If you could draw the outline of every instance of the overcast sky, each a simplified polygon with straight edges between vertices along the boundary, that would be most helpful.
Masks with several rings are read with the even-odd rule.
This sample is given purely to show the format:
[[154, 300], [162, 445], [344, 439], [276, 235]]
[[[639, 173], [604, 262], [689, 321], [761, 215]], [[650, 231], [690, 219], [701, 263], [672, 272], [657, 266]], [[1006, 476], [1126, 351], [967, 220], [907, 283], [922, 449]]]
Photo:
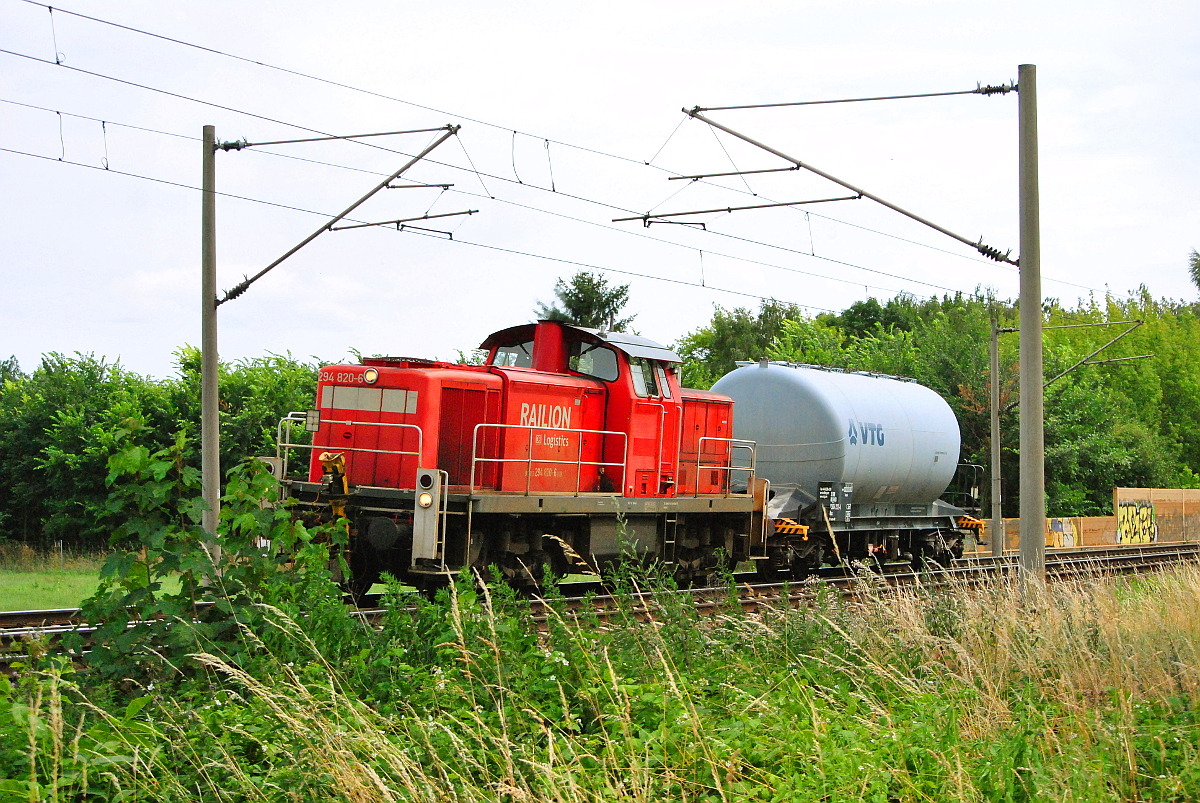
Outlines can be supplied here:
[[[629, 284], [636, 329], [668, 344], [711, 319], [713, 305], [756, 307], [764, 295], [809, 306], [812, 313], [903, 291], [919, 296], [984, 288], [1015, 297], [1018, 273], [868, 200], [689, 217], [707, 228], [611, 221], [618, 217], [836, 197], [846, 192], [810, 174], [786, 172], [692, 183], [668, 176], [781, 167], [786, 163], [681, 115], [682, 108], [963, 90], [1015, 80], [1019, 63], [1037, 64], [1041, 163], [1042, 262], [1045, 294], [1066, 301], [1147, 286], [1156, 297], [1196, 298], [1185, 269], [1191, 248], [1200, 247], [1198, 86], [1200, 4], [1184, 2], [616, 2], [585, 4], [449, 0], [437, 3], [68, 1], [61, 11], [19, 0], [0, 0], [0, 50], [0, 67], [0, 179], [1, 357], [14, 354], [29, 371], [44, 352], [95, 352], [141, 373], [169, 377], [178, 347], [199, 342], [201, 128], [213, 123], [220, 139], [272, 140], [458, 125], [462, 131], [406, 174], [407, 182], [454, 185], [452, 189], [385, 190], [351, 215], [359, 223], [478, 209], [420, 224], [443, 233], [368, 228], [324, 234], [219, 312], [223, 360], [275, 352], [336, 361], [355, 349], [368, 353], [451, 358], [492, 331], [532, 319], [535, 301], [552, 301], [554, 280], [584, 266], [607, 269], [610, 281]], [[712, 113], [713, 119], [971, 238], [1017, 254], [1017, 96], [1009, 94]], [[264, 147], [218, 154], [218, 271], [223, 290], [266, 265], [397, 169], [431, 140], [428, 133], [364, 140]], [[230, 54], [223, 55], [74, 16], [69, 11]]]

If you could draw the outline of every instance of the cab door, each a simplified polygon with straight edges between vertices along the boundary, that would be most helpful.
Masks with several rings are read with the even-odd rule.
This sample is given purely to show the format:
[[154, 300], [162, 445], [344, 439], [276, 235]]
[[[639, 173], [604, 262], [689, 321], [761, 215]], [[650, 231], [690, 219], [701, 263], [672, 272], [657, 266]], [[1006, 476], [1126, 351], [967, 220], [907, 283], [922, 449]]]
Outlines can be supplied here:
[[626, 495], [639, 496], [674, 496], [679, 435], [679, 406], [661, 363], [645, 358], [629, 356], [629, 365], [633, 394], [630, 412], [629, 443], [629, 476], [626, 483]]

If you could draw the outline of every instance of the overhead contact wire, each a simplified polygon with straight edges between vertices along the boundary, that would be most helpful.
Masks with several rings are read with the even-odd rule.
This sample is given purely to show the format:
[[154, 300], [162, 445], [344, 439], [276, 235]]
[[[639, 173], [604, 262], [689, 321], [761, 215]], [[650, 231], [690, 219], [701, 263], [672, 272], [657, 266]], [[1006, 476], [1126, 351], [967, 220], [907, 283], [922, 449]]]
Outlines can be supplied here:
[[[509, 127], [486, 121], [452, 113], [404, 99], [264, 62], [175, 38], [61, 8], [53, 7], [56, 11], [90, 21], [149, 37], [306, 79], [432, 112], [457, 118], [481, 125], [502, 130], [514, 130]], [[638, 160], [558, 140], [550, 140], [555, 144], [565, 147], [640, 165], [645, 163]], [[29, 4], [46, 8], [52, 7], [36, 0], [21, 0]], [[538, 139], [543, 137], [525, 132], [517, 131], [520, 135]]]
[[[761, 300], [780, 300], [770, 297], [717, 287], [701, 285], [691, 282], [595, 265], [576, 261], [464, 240], [456, 238], [448, 241], [471, 246], [587, 268], [652, 280], [689, 286]], [[85, 168], [200, 192], [201, 188], [186, 184], [124, 171], [104, 169], [95, 165], [70, 161], [8, 148], [0, 147], [0, 152], [15, 154], [73, 166]], [[218, 191], [217, 196], [230, 198], [323, 217], [332, 217], [329, 213]], [[828, 312], [836, 312], [831, 309], [796, 303], [800, 307]], [[366, 223], [346, 216], [344, 220], [356, 223]], [[400, 231], [425, 234], [419, 230], [402, 229]]]
[[[441, 110], [396, 97], [289, 69], [193, 43], [76, 12], [65, 10], [60, 7], [58, 11], [83, 19], [141, 35], [262, 67], [333, 86], [426, 110], [448, 115], [489, 127], [505, 130], [512, 130], [514, 134], [536, 138], [540, 137], [483, 120], [462, 115], [452, 115]], [[945, 93], [928, 93], [916, 95], [892, 96], [824, 101], [808, 101], [797, 103], [771, 104], [756, 106], [722, 107], [708, 107], [703, 110], [717, 110], [741, 108], [756, 108], [774, 105], [811, 105], [815, 104], [897, 99], [913, 97], [931, 97], [966, 94], [1002, 94], [1016, 89], [1015, 85], [995, 87], [979, 87], [975, 90], [969, 90]], [[647, 166], [670, 173], [674, 172], [651, 164], [658, 153], [649, 161], [642, 161], [558, 140], [550, 140], [565, 147], [627, 162]], [[893, 235], [861, 227], [857, 227], [877, 234], [949, 254], [972, 261], [991, 266], [991, 263]], [[1097, 289], [1042, 275], [1044, 279], [1095, 291]], [[33, 0], [21, 0], [26, 3], [54, 10], [50, 5]], [[821, 216], [830, 221], [852, 226], [856, 225], [830, 217]], [[567, 196], [591, 203], [601, 203], [577, 196]], [[621, 209], [612, 205], [601, 204], [609, 208]], [[722, 187], [735, 192], [742, 192], [732, 188]], [[675, 131], [682, 125], [682, 120]], [[667, 141], [674, 136], [674, 131]], [[56, 61], [61, 67], [61, 61]]]
[[[504, 204], [596, 227], [630, 236], [640, 237], [658, 243], [689, 250], [698, 251], [695, 247], [650, 236], [643, 233], [592, 221], [486, 194], [480, 194], [458, 189], [449, 192], [480, 198], [485, 198]], [[836, 282], [858, 284], [848, 280], [819, 274], [710, 250], [709, 254], [748, 263]], [[387, 174], [381, 172], [305, 158], [292, 155], [256, 149], [249, 153], [289, 159], [329, 167], [379, 176]], [[16, 105], [56, 114], [101, 122], [100, 118], [90, 117], [67, 112], [59, 112], [49, 108], [0, 98], [0, 102]], [[200, 141], [198, 137], [157, 130], [128, 124], [108, 121], [112, 124], [127, 128], [192, 141]], [[747, 242], [765, 246], [769, 244], [751, 240]], [[889, 288], [876, 288], [890, 292], [900, 292]], [[852, 267], [868, 271], [872, 270], [856, 265]], [[13, 153], [25, 153], [17, 151]]]
[[[785, 247], [728, 234], [714, 231], [710, 233], [765, 247], [772, 248], [802, 255], [809, 256], [836, 264], [851, 267], [871, 273], [875, 273], [904, 282], [908, 282], [921, 285], [948, 292], [960, 292], [953, 289], [913, 279], [910, 279], [874, 269], [826, 257], [819, 256], [814, 253], [809, 253]], [[440, 162], [430, 159], [424, 160], [430, 163], [465, 171], [473, 170], [485, 192], [487, 198], [523, 208], [534, 210], [576, 221], [583, 222], [609, 229], [620, 231], [619, 229], [590, 221], [584, 221], [581, 219], [522, 204], [497, 198], [487, 187], [480, 176], [485, 175], [479, 173], [465, 147], [461, 141], [461, 137], [457, 137], [466, 157], [471, 165], [470, 169], [458, 166]], [[834, 277], [829, 277], [802, 270], [784, 267], [745, 258], [726, 255], [722, 256], [747, 262], [751, 264], [756, 264], [802, 275], [806, 275], [831, 281], [853, 284], [859, 283]], [[576, 198], [591, 203], [622, 211], [630, 211], [589, 199], [583, 198], [565, 193], [558, 193], [567, 197]], [[410, 155], [399, 151], [370, 143], [360, 143], [370, 147], [402, 155]], [[168, 132], [161, 132], [153, 129], [139, 128], [141, 130], [187, 139], [195, 139], [195, 138], [177, 134], [171, 134]], [[634, 233], [654, 241], [662, 243], [668, 243], [686, 248], [693, 248], [695, 247], [672, 243], [669, 241], [647, 236], [639, 233]], [[295, 124], [278, 121], [273, 121], [281, 124], [290, 126], [315, 133], [324, 133]], [[41, 107], [10, 101], [4, 101], [31, 108], [48, 111], [52, 111], [56, 114], [60, 114], [59, 112]], [[489, 178], [493, 178], [510, 183], [517, 183], [499, 176], [494, 176], [487, 174]], [[168, 93], [166, 94], [201, 103], [207, 102]], [[283, 154], [272, 154], [271, 152], [259, 151], [262, 153], [266, 153], [287, 158], [300, 158], [298, 157], [293, 157]], [[682, 188], [671, 195], [673, 197], [694, 182], [688, 182]], [[322, 162], [315, 162], [315, 160], [303, 160], [331, 166], [338, 166]], [[532, 187], [536, 189], [542, 189], [535, 185], [521, 184], [521, 186]], [[458, 189], [454, 191], [469, 195], [475, 195]], [[33, 57], [29, 57], [36, 61], [40, 61], [45, 63], [44, 60]], [[148, 87], [149, 91], [164, 91]], [[94, 74], [100, 77], [108, 77], [101, 74]], [[665, 203], [668, 198], [658, 204]], [[347, 168], [345, 169], [358, 170], [355, 168]], [[121, 79], [112, 79], [114, 80], [121, 81]], [[888, 292], [899, 292], [890, 290]], [[98, 119], [96, 118], [85, 118], [88, 119]], [[0, 52], [8, 52], [6, 51], [0, 50]], [[237, 112], [238, 110], [231, 110]]]

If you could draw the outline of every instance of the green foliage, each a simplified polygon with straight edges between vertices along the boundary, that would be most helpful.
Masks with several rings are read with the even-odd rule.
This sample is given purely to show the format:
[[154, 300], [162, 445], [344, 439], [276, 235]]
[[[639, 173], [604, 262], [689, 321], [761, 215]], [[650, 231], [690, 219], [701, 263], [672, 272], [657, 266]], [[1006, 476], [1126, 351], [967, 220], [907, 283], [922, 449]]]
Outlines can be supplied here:
[[1193, 249], [1189, 257], [1189, 264], [1188, 268], [1190, 277], [1193, 283], [1200, 289], [1200, 253]]
[[8, 381], [24, 378], [24, 374], [21, 372], [19, 363], [15, 355], [0, 362], [0, 388]]
[[562, 321], [580, 326], [624, 332], [636, 316], [619, 318], [629, 299], [629, 285], [609, 285], [603, 274], [581, 270], [566, 281], [560, 278], [556, 281], [554, 293], [558, 301], [549, 305], [538, 301], [534, 311], [539, 319]]
[[[20, 673], [12, 685], [7, 678], [0, 679], [0, 801], [108, 801], [125, 799], [126, 795], [112, 771], [134, 764], [136, 760], [123, 743], [110, 742], [94, 731], [85, 730], [86, 709], [79, 705], [78, 689], [73, 680], [74, 673], [68, 662], [61, 658], [34, 658], [13, 667]], [[129, 733], [143, 726], [133, 720], [146, 701], [130, 705], [123, 717], [115, 718]]]
[[[118, 547], [105, 562], [97, 592], [82, 605], [83, 621], [100, 623], [84, 659], [99, 677], [148, 683], [190, 673], [184, 658], [203, 651], [236, 661], [255, 651], [266, 625], [265, 607], [329, 598], [341, 601], [329, 569], [329, 546], [344, 546], [345, 523], [310, 531], [281, 504], [269, 503], [278, 496], [278, 483], [259, 462], [250, 460], [230, 471], [215, 535], [199, 526], [205, 506], [199, 496], [199, 472], [188, 464], [188, 443], [181, 433], [172, 446], [152, 453], [146, 446], [130, 445], [110, 458], [107, 482], [112, 490], [106, 507], [124, 519], [111, 538]], [[84, 635], [76, 633], [66, 638], [67, 647], [82, 654]]]
[[[1091, 298], [1067, 309], [1051, 299], [1043, 308], [1046, 326], [1140, 320], [1145, 324], [1101, 354], [1104, 359], [1153, 355], [1151, 359], [1075, 368], [1046, 389], [1045, 427], [1048, 513], [1053, 516], [1111, 514], [1112, 487], [1188, 487], [1200, 472], [1200, 362], [1194, 358], [1200, 342], [1200, 318], [1194, 305], [1153, 299], [1143, 287], [1125, 299], [1109, 296], [1101, 303]], [[685, 380], [705, 388], [733, 367], [734, 359], [773, 359], [911, 377], [939, 392], [954, 410], [962, 433], [961, 462], [989, 465], [989, 322], [994, 316], [1002, 327], [1017, 326], [1017, 305], [982, 293], [920, 300], [903, 294], [882, 304], [872, 299], [854, 304], [841, 314], [807, 317], [792, 309], [782, 319], [770, 315], [780, 310], [765, 303], [757, 318], [747, 310], [717, 311], [710, 325], [689, 334], [679, 345]], [[1069, 368], [1122, 331], [1116, 326], [1048, 330], [1044, 333], [1046, 379]], [[1006, 515], [1016, 515], [1017, 505], [1019, 409], [1002, 414], [1002, 472]], [[1001, 337], [1001, 404], [1006, 408], [1017, 399], [1018, 336], [1010, 334]]]
[[75, 543], [97, 543], [106, 537], [105, 486], [106, 464], [122, 431], [143, 430], [152, 442], [164, 447], [177, 424], [165, 388], [94, 356], [49, 354], [31, 375], [6, 381], [0, 391], [0, 484], [7, 492], [0, 497], [0, 534], [27, 541], [63, 539]]
[[[1153, 582], [1114, 607], [1110, 593], [1069, 591], [1019, 612], [1017, 586], [986, 591], [976, 600], [927, 591], [912, 596], [863, 594], [853, 606], [823, 593], [800, 609], [761, 600], [753, 615], [734, 605], [708, 617], [634, 566], [626, 575], [648, 597], [624, 600], [604, 623], [553, 598], [539, 630], [526, 603], [504, 585], [489, 588], [465, 574], [431, 601], [389, 585], [386, 618], [375, 628], [349, 627], [316, 599], [310, 616], [298, 618], [272, 607], [252, 646], [234, 659], [202, 651], [189, 657], [204, 673], [167, 679], [133, 700], [103, 698], [90, 674], [78, 680], [98, 709], [67, 705], [66, 719], [84, 734], [76, 756], [112, 764], [94, 786], [154, 800], [421, 800], [631, 801], [1012, 800], [1186, 800], [1200, 795], [1199, 685], [1178, 667], [1192, 665], [1200, 630], [1180, 632], [1171, 614], [1145, 615], [1196, 591], [1200, 576], [1185, 573], [1176, 592]], [[1, 730], [0, 759], [23, 771], [33, 756], [43, 779], [53, 777], [52, 739], [31, 750], [24, 718]], [[1162, 670], [1174, 671], [1179, 680], [1163, 685]], [[64, 796], [79, 789], [67, 779]]]
[[[276, 428], [281, 417], [292, 411], [308, 409], [314, 404], [319, 361], [301, 362], [289, 355], [268, 354], [258, 358], [245, 358], [233, 363], [221, 363], [220, 373], [221, 465], [224, 472], [251, 456], [273, 454], [275, 449]], [[199, 422], [200, 416], [200, 350], [185, 346], [176, 353], [180, 376], [170, 387], [179, 420]]]
[[861, 337], [879, 331], [901, 330], [908, 331], [913, 329], [918, 320], [915, 310], [914, 297], [906, 293], [902, 293], [882, 305], [873, 297], [854, 303], [839, 315], [823, 313], [817, 317], [843, 330], [848, 335]]
[[[161, 381], [141, 376], [91, 355], [46, 354], [40, 366], [28, 375], [21, 374], [14, 358], [0, 365], [0, 486], [0, 538], [43, 544], [63, 539], [69, 545], [97, 548], [107, 543], [109, 533], [123, 522], [122, 514], [107, 507], [108, 459], [123, 449], [129, 436], [152, 452], [171, 446], [176, 432], [183, 432], [192, 444], [199, 438], [199, 351], [186, 347], [178, 352], [179, 377]], [[315, 394], [317, 364], [299, 362], [288, 356], [272, 355], [221, 365], [221, 460], [224, 471], [252, 455], [273, 454], [277, 421], [288, 412], [311, 407]], [[189, 449], [187, 460], [196, 467], [199, 459]]]
[[[85, 618], [104, 623], [82, 674], [32, 648], [15, 687], [0, 682], [0, 800], [358, 800], [695, 801], [946, 800], [1188, 800], [1200, 796], [1200, 681], [1186, 670], [1200, 654], [1200, 628], [1176, 612], [1200, 594], [1200, 572], [1191, 566], [1130, 585], [1095, 581], [1057, 584], [1025, 608], [1019, 585], [875, 594], [866, 583], [853, 604], [819, 588], [806, 606], [760, 599], [753, 614], [732, 601], [705, 615], [638, 561], [623, 567], [617, 582], [631, 592], [606, 614], [575, 610], [554, 593], [538, 619], [513, 589], [465, 573], [430, 601], [389, 582], [382, 622], [367, 627], [348, 612], [330, 579], [327, 543], [346, 523], [310, 533], [269, 502], [274, 481], [250, 463], [232, 472], [217, 539], [203, 534], [184, 438], [153, 454], [128, 434], [110, 464], [111, 506], [130, 513], [123, 536], [143, 546], [115, 559]], [[181, 577], [180, 592], [163, 592], [166, 576]]]
[[718, 379], [736, 367], [735, 362], [741, 360], [756, 360], [764, 358], [770, 345], [780, 333], [782, 325], [787, 321], [802, 318], [801, 308], [795, 305], [773, 300], [764, 300], [757, 313], [741, 307], [729, 311], [715, 305], [711, 323], [684, 336], [676, 346], [684, 360], [682, 382], [685, 387], [707, 389]]

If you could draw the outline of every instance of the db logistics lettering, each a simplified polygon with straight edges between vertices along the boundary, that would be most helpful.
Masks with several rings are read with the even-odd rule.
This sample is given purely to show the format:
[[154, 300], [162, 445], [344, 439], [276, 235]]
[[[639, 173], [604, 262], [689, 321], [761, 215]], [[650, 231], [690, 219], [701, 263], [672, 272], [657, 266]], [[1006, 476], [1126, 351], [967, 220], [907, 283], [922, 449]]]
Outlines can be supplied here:
[[851, 445], [856, 445], [861, 441], [862, 445], [868, 445], [885, 446], [885, 433], [882, 425], [873, 423], [856, 422], [853, 420], [849, 420], [848, 438]]
[[542, 427], [558, 429], [571, 429], [571, 407], [540, 404], [521, 403], [520, 426]]

